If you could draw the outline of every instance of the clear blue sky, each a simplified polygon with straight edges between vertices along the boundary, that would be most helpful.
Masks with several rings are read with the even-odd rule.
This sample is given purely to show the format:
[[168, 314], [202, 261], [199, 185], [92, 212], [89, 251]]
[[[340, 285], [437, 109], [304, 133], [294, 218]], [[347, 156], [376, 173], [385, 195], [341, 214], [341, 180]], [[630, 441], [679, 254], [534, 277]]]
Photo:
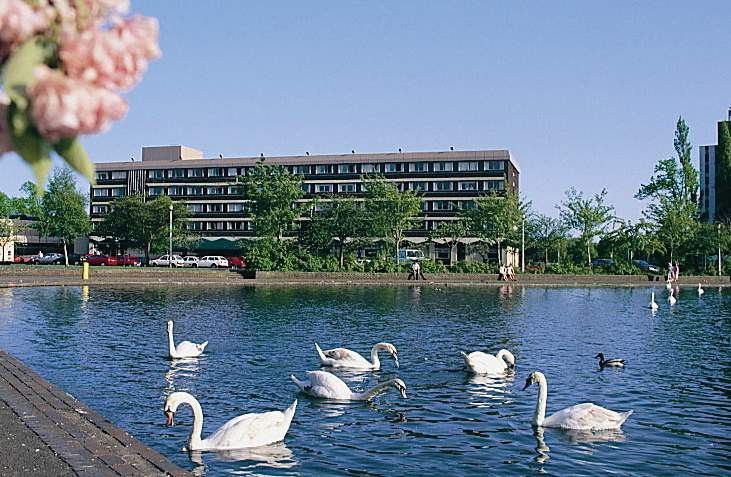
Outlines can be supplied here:
[[[695, 162], [698, 145], [715, 142], [716, 121], [725, 118], [731, 98], [731, 1], [533, 2], [516, 1], [412, 2], [321, 1], [316, 2], [133, 1], [132, 10], [160, 19], [163, 58], [152, 64], [143, 82], [127, 97], [131, 106], [128, 116], [103, 135], [83, 140], [95, 162], [139, 158], [142, 145], [184, 144], [203, 150], [207, 157], [225, 156], [325, 153], [435, 150], [509, 148], [522, 167], [521, 189], [538, 210], [554, 214], [553, 206], [571, 185], [591, 193], [606, 187], [619, 215], [636, 219], [643, 205], [632, 198], [640, 183], [648, 179], [657, 160], [673, 154], [672, 135], [679, 114], [689, 122]], [[16, 157], [4, 156], [0, 189], [11, 194], [32, 174]]]

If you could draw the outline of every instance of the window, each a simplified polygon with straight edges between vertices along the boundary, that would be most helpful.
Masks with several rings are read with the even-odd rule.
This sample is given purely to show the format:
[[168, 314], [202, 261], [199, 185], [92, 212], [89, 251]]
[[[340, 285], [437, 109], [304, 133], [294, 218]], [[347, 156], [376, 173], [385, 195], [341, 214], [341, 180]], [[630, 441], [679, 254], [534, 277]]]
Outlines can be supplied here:
[[239, 203], [231, 203], [229, 204], [228, 205], [228, 212], [242, 212], [243, 210], [243, 204]]
[[227, 226], [228, 230], [245, 230], [244, 223], [245, 222], [237, 221], [235, 222], [227, 222]]
[[184, 187], [173, 186], [172, 187], [168, 187], [167, 195], [182, 195], [184, 191]]
[[325, 193], [332, 192], [332, 185], [330, 184], [316, 184], [316, 192], [321, 193]]
[[422, 201], [421, 208], [422, 211], [428, 211], [429, 209], [429, 202], [425, 201]]
[[187, 204], [187, 208], [190, 213], [202, 213], [204, 210], [204, 206], [205, 205], [196, 203], [197, 204]]
[[112, 171], [111, 175], [111, 179], [126, 179], [127, 177], [127, 171]]
[[222, 187], [207, 187], [207, 195], [224, 195], [225, 193], [226, 188]]
[[387, 163], [385, 164], [384, 165], [384, 172], [388, 173], [392, 173], [397, 172], [398, 168], [398, 164], [396, 163]]
[[92, 206], [92, 213], [99, 214], [108, 212], [107, 211], [107, 206], [105, 205], [94, 205], [96, 206]]
[[353, 183], [348, 183], [346, 184], [339, 184], [338, 187], [338, 192], [345, 193], [354, 193], [356, 190], [356, 185]]
[[195, 222], [191, 222], [187, 225], [189, 230], [198, 231], [202, 231], [203, 229], [203, 222], [197, 221], [193, 221]]
[[342, 164], [338, 165], [338, 173], [345, 174], [352, 173], [356, 173], [356, 166], [353, 164]]
[[190, 186], [192, 187], [187, 187], [187, 195], [203, 195], [203, 188], [199, 186]]
[[217, 203], [215, 204], [207, 204], [206, 206], [207, 212], [223, 212], [223, 208], [224, 204]]
[[227, 193], [230, 195], [236, 195], [241, 194], [241, 188], [237, 186], [229, 186], [227, 189]]
[[377, 164], [361, 164], [361, 173], [365, 174], [376, 173], [380, 170]]
[[118, 188], [112, 188], [111, 191], [111, 196], [114, 197], [120, 197], [125, 195], [125, 188], [120, 188], [122, 187]]
[[437, 172], [443, 172], [452, 171], [453, 169], [453, 163], [449, 162], [435, 162], [434, 165], [434, 171]]
[[479, 169], [479, 162], [475, 161], [468, 161], [466, 162], [459, 162], [458, 165], [458, 170], [461, 171], [478, 171]]
[[297, 174], [303, 175], [310, 174], [310, 166], [308, 165], [297, 165], [299, 166], [294, 166], [294, 173]]
[[328, 174], [330, 173], [330, 169], [329, 165], [317, 165], [316, 168], [316, 174]]
[[488, 180], [486, 185], [488, 190], [504, 190], [505, 188], [505, 184], [504, 180]]
[[208, 168], [208, 177], [219, 177], [223, 176], [223, 168]]
[[171, 178], [181, 178], [185, 177], [185, 170], [183, 169], [172, 169], [168, 170], [168, 177]]
[[224, 230], [225, 224], [225, 222], [219, 221], [215, 222], [208, 222], [207, 226], [207, 230]]
[[96, 179], [99, 180], [105, 180], [109, 179], [109, 173], [107, 172], [97, 172], [96, 175]]
[[461, 201], [460, 204], [460, 208], [464, 210], [476, 209], [476, 205], [474, 201], [470, 200], [465, 200], [467, 201]]
[[190, 177], [203, 177], [203, 169], [197, 168], [199, 169], [188, 169], [187, 172], [187, 176]]
[[419, 162], [417, 163], [409, 163], [409, 171], [412, 172], [426, 172], [428, 171], [428, 167], [427, 163], [423, 162]]
[[464, 191], [477, 191], [478, 189], [478, 185], [477, 181], [470, 181], [466, 182], [459, 182], [459, 190]]
[[227, 176], [232, 177], [236, 177], [240, 174], [238, 174], [238, 169], [235, 167], [229, 167], [227, 170]]
[[107, 197], [109, 194], [109, 190], [107, 189], [98, 189], [98, 188], [93, 190], [93, 196], [96, 197]]
[[310, 184], [302, 183], [301, 186], [302, 190], [305, 194], [309, 194], [311, 191]]
[[163, 179], [164, 177], [164, 171], [162, 170], [149, 170], [148, 173], [148, 178], [155, 179]]
[[451, 182], [447, 182], [444, 181], [440, 182], [434, 182], [433, 185], [433, 190], [436, 191], [452, 191], [453, 189], [453, 183]]
[[504, 161], [489, 161], [487, 162], [488, 166], [488, 170], [504, 170]]
[[434, 201], [433, 204], [433, 210], [438, 211], [447, 211], [452, 210], [452, 202], [448, 201]]
[[414, 190], [427, 191], [427, 182], [409, 182], [409, 188], [410, 190]]
[[162, 187], [149, 187], [148, 190], [148, 196], [156, 196], [164, 194], [164, 190], [166, 190]]

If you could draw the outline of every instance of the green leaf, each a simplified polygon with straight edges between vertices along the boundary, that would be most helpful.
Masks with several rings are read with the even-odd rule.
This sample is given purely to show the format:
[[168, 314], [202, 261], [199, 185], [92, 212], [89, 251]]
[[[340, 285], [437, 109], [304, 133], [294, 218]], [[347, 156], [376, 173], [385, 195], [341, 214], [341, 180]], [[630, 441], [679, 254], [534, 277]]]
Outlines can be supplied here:
[[19, 109], [23, 111], [27, 109], [29, 104], [26, 93], [26, 88], [34, 79], [33, 71], [36, 66], [43, 64], [50, 59], [51, 55], [49, 48], [43, 46], [39, 37], [32, 37], [15, 50], [13, 54], [6, 63], [3, 72], [3, 85], [6, 92]]
[[[19, 130], [12, 126], [9, 131], [14, 150], [31, 166], [38, 184], [44, 184], [48, 175], [52, 163], [49, 155], [50, 149], [47, 143], [40, 135], [35, 128], [27, 126]], [[19, 121], [17, 116], [26, 116], [26, 112], [18, 109], [17, 105], [11, 104], [8, 111], [9, 124], [14, 125]]]
[[54, 150], [74, 169], [78, 172], [83, 175], [93, 184], [95, 183], [95, 169], [94, 165], [89, 159], [88, 155], [81, 144], [78, 138], [68, 138], [59, 141], [53, 145]]

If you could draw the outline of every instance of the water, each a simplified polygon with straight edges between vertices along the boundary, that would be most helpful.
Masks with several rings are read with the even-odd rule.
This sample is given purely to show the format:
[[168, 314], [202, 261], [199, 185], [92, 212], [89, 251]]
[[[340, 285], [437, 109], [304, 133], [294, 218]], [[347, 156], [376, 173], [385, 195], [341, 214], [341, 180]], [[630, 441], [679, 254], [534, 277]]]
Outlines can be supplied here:
[[[669, 309], [664, 288], [654, 289], [662, 309], [654, 315], [646, 309], [651, 289], [447, 288], [439, 291], [427, 286], [408, 288], [143, 288], [125, 289], [32, 288], [0, 290], [0, 345], [177, 464], [203, 475], [521, 475], [539, 473], [550, 475], [645, 474], [730, 474], [731, 394], [731, 292], [708, 288], [700, 299], [693, 290], [682, 290], [677, 307]], [[378, 373], [340, 374], [352, 387], [361, 388], [399, 375], [408, 385], [408, 399], [402, 400], [395, 391], [381, 396], [372, 404], [319, 402], [299, 395], [287, 376], [318, 367], [313, 342], [329, 347], [345, 345], [366, 355], [375, 341], [392, 341], [399, 348], [400, 370], [384, 355], [384, 369]], [[182, 452], [193, 420], [188, 407], [178, 410], [175, 427], [166, 427], [162, 409], [166, 395], [175, 390], [189, 391], [200, 400], [205, 414], [204, 437], [237, 414], [285, 408], [299, 396], [297, 413], [285, 443], [252, 451], [223, 454]], [[588, 400], [617, 411], [635, 410], [620, 433], [573, 434], [551, 429], [535, 434], [530, 425], [538, 388], [522, 389], [527, 374], [539, 369], [548, 377], [548, 413]], [[459, 350], [496, 350], [505, 347], [517, 358], [517, 375], [507, 379], [472, 378], [463, 371]], [[205, 358], [172, 363], [166, 358], [166, 320], [176, 321], [176, 338], [210, 342]], [[599, 370], [593, 356], [598, 352], [627, 359], [627, 368]]]

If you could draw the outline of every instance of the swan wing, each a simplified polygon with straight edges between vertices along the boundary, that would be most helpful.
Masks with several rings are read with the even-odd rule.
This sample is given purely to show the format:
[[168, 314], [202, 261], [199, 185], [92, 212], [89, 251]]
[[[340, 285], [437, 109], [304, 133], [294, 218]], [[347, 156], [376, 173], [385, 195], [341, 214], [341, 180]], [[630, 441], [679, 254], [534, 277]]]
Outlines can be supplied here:
[[[180, 357], [192, 357], [199, 356], [203, 351], [204, 346], [201, 348], [197, 345], [189, 341], [181, 341], [176, 347], [176, 354]], [[205, 344], [207, 345], [207, 341]]]
[[307, 371], [307, 376], [309, 384], [302, 390], [313, 396], [328, 399], [350, 399], [352, 392], [345, 382], [333, 374], [323, 371]]
[[475, 373], [479, 374], [502, 373], [507, 369], [506, 363], [495, 356], [480, 351], [476, 351], [468, 354], [464, 357], [466, 365]]
[[354, 351], [344, 348], [336, 348], [334, 349], [326, 350], [323, 352], [325, 356], [333, 361], [332, 366], [349, 367], [372, 367], [372, 363], [367, 360], [360, 354]]
[[249, 447], [257, 447], [281, 441], [287, 433], [293, 417], [296, 402], [284, 412], [274, 411], [263, 413], [250, 413], [231, 419], [213, 434], [203, 441], [203, 446], [207, 449], [237, 449]]
[[555, 427], [567, 429], [594, 430], [618, 429], [633, 412], [619, 413], [591, 403], [582, 403], [564, 409], [553, 414], [544, 420], [543, 427]]

